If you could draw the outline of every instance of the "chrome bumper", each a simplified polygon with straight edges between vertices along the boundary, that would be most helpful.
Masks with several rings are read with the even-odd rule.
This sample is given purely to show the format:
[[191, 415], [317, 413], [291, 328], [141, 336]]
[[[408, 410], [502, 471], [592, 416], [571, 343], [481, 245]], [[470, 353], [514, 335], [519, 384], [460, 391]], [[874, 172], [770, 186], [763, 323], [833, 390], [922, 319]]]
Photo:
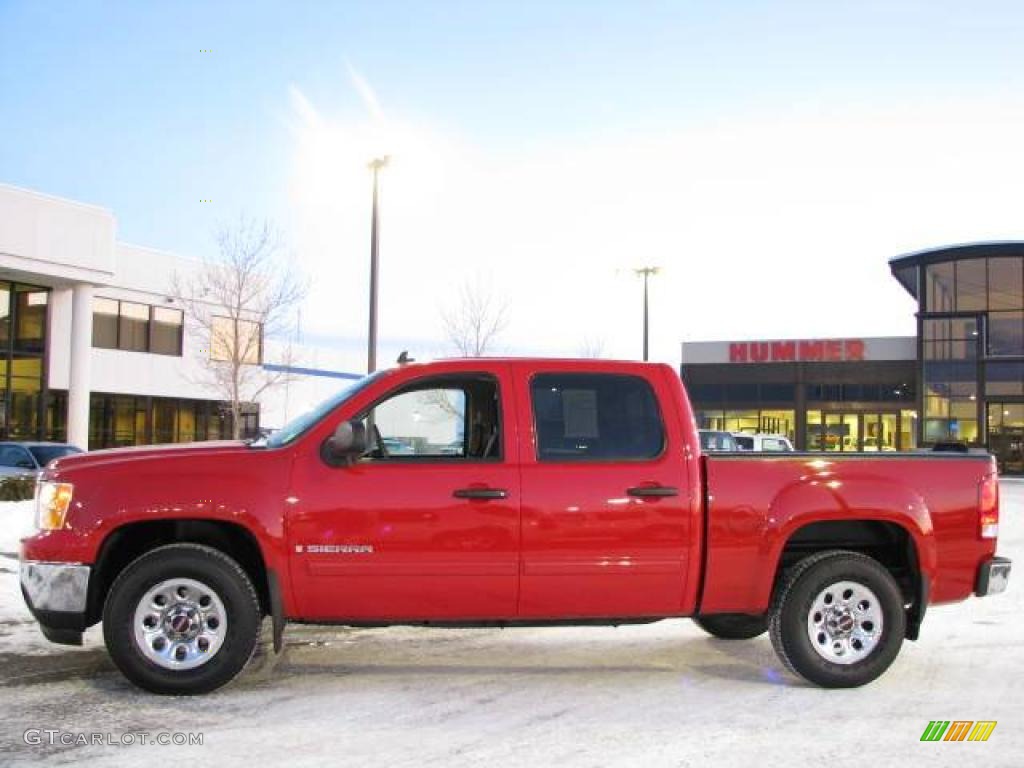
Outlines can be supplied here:
[[994, 557], [981, 565], [978, 572], [975, 591], [976, 595], [983, 596], [997, 594], [1006, 590], [1011, 569], [1011, 560], [1003, 557]]
[[91, 566], [72, 563], [57, 563], [30, 561], [22, 561], [20, 568], [20, 579], [23, 593], [30, 609], [35, 614], [39, 612], [50, 612], [84, 614], [86, 610]]

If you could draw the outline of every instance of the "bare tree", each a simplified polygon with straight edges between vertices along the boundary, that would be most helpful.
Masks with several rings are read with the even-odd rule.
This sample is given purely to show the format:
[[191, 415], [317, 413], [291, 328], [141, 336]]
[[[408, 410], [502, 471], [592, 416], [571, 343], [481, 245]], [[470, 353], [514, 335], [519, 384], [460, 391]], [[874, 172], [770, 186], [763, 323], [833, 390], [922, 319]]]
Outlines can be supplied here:
[[[306, 294], [308, 285], [288, 266], [282, 236], [268, 221], [257, 222], [241, 216], [235, 224], [219, 226], [215, 234], [218, 250], [216, 258], [205, 259], [194, 273], [173, 275], [172, 289], [191, 329], [209, 344], [197, 347], [197, 354], [202, 364], [202, 380], [216, 390], [229, 405], [232, 418], [232, 436], [240, 438], [243, 404], [257, 401], [264, 392], [287, 382], [293, 361], [291, 341], [294, 324], [293, 311]], [[268, 362], [265, 342], [267, 338], [282, 340], [270, 370], [262, 365]]]
[[464, 282], [460, 290], [458, 305], [442, 310], [442, 321], [448, 341], [462, 357], [484, 357], [507, 325], [507, 305], [503, 302], [496, 300], [489, 287], [477, 280]]
[[588, 335], [583, 340], [579, 349], [579, 355], [583, 358], [592, 358], [596, 359], [604, 357], [605, 349], [604, 339], [599, 337], [592, 337]]

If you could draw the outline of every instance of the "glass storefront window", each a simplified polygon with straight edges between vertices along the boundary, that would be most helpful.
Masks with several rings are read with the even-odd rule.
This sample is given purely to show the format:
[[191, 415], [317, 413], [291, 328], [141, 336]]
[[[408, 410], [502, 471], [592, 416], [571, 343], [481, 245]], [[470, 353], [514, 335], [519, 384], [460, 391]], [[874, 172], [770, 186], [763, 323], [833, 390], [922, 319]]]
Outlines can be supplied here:
[[14, 313], [15, 322], [14, 347], [15, 351], [42, 353], [46, 336], [46, 325], [48, 292], [31, 286], [16, 285]]
[[993, 311], [1002, 310], [1024, 309], [1024, 258], [993, 258], [989, 260], [988, 273], [988, 308]]
[[926, 397], [961, 398], [977, 397], [977, 365], [972, 362], [926, 362], [924, 366], [924, 393]]
[[990, 312], [988, 316], [988, 354], [992, 356], [1015, 356], [1024, 355], [1024, 311], [1000, 311], [998, 312]]
[[985, 391], [987, 397], [1012, 397], [1017, 396], [1024, 397], [1024, 362], [988, 362], [985, 367]]
[[4, 349], [8, 348], [10, 331], [10, 286], [6, 282], [0, 285], [0, 344]]
[[757, 433], [759, 426], [759, 413], [755, 410], [748, 410], [744, 411], [725, 411], [725, 430], [731, 432], [744, 432]]
[[213, 317], [211, 325], [211, 340], [210, 359], [219, 362], [231, 361], [237, 344], [238, 358], [244, 364], [259, 364], [261, 357], [261, 341], [262, 329], [259, 323], [240, 319], [236, 321], [226, 317]]
[[954, 310], [954, 265], [951, 261], [936, 264], [928, 265], [925, 270], [926, 312], [950, 312]]
[[93, 300], [93, 332], [92, 343], [93, 347], [111, 349], [116, 349], [118, 344], [118, 321], [119, 305], [117, 301], [96, 296]]
[[806, 441], [808, 450], [822, 450], [823, 437], [822, 420], [822, 412], [818, 410], [808, 410], [806, 413]]
[[138, 304], [127, 302], [120, 302], [119, 331], [119, 349], [144, 352], [148, 350], [149, 316], [149, 306], [144, 304]]
[[791, 441], [795, 441], [795, 410], [761, 410], [759, 418], [759, 429], [760, 433], [782, 435], [788, 437]]
[[1009, 403], [997, 402], [988, 404], [988, 442], [990, 450], [996, 456], [1000, 472], [1024, 472], [1024, 403]]
[[43, 354], [46, 345], [49, 292], [47, 288], [4, 282], [0, 284], [0, 338], [4, 352], [0, 357], [0, 439], [37, 440], [43, 438], [44, 410]]
[[955, 262], [956, 284], [956, 311], [970, 311], [985, 310], [987, 306], [987, 259], [969, 259]]
[[910, 410], [901, 410], [900, 415], [900, 436], [899, 449], [902, 451], [908, 451], [912, 450], [916, 447], [917, 425], [917, 412]]
[[720, 431], [724, 429], [724, 411], [716, 410], [698, 410], [695, 414], [695, 420], [699, 429]]
[[176, 355], [182, 355], [182, 338], [183, 314], [181, 310], [158, 307], [154, 307], [152, 321], [152, 343], [150, 351], [157, 354]]
[[196, 413], [197, 407], [195, 403], [188, 402], [180, 404], [178, 412], [178, 442], [191, 442], [196, 440]]
[[154, 443], [172, 443], [177, 441], [178, 413], [178, 402], [174, 400], [153, 399], [153, 434], [152, 439]]

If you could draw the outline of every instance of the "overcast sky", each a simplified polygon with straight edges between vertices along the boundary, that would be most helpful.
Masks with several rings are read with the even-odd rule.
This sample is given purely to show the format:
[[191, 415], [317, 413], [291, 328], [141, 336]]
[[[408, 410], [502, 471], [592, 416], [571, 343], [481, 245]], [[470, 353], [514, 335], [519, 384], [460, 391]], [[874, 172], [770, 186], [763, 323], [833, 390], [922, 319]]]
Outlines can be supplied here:
[[273, 219], [286, 230], [299, 267], [314, 279], [301, 319], [307, 342], [347, 351], [331, 364], [359, 370], [365, 340], [370, 187], [366, 163], [376, 152], [393, 155], [382, 189], [382, 358], [403, 347], [423, 356], [444, 352], [440, 313], [466, 279], [483, 286], [510, 308], [499, 352], [572, 355], [598, 344], [609, 357], [640, 355], [641, 287], [631, 268], [653, 264], [664, 269], [652, 282], [652, 356], [678, 366], [680, 340], [912, 334], [914, 304], [889, 274], [886, 260], [904, 252], [956, 242], [1024, 238], [1020, 180], [1024, 175], [1024, 5], [1018, 2], [768, 2], [164, 3], [0, 2], [0, 181], [109, 207], [118, 218], [119, 239], [196, 257], [212, 252], [211, 227], [241, 212]]

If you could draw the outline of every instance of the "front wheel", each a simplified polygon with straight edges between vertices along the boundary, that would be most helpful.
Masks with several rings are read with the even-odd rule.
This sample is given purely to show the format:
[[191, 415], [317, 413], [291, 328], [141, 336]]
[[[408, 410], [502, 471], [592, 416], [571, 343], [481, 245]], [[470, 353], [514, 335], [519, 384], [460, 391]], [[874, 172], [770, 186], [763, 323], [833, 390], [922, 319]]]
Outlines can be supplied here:
[[261, 616], [259, 602], [249, 576], [235, 561], [216, 549], [196, 544], [173, 544], [157, 548], [136, 559], [118, 575], [106, 599], [103, 616], [104, 641], [115, 664], [128, 679], [143, 689], [162, 694], [193, 694], [209, 692], [227, 683], [239, 673], [251, 656], [258, 638]]
[[696, 617], [694, 620], [703, 630], [717, 638], [735, 640], [742, 640], [755, 638], [767, 631], [769, 623], [769, 615], [723, 614]]
[[876, 560], [858, 553], [843, 551], [829, 551], [810, 556], [796, 565], [786, 577], [778, 593], [770, 621], [770, 637], [778, 656], [790, 670], [816, 684], [830, 688], [857, 687], [873, 681], [891, 665], [900, 650], [905, 633], [906, 619], [902, 594], [892, 575]]

